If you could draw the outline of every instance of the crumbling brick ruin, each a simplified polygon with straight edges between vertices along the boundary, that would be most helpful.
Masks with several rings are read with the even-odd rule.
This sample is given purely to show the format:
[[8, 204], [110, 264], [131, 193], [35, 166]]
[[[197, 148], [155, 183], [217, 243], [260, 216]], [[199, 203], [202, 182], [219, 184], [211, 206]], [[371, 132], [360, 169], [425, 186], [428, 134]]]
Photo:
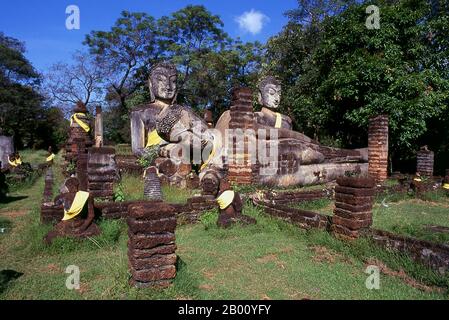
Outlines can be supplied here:
[[163, 202], [147, 202], [130, 205], [128, 209], [128, 216], [127, 221], [129, 229], [128, 256], [132, 278], [130, 284], [139, 288], [146, 287], [165, 287], [169, 286], [176, 275], [176, 264], [177, 258], [176, 254], [175, 233], [177, 222], [173, 207]]
[[369, 167], [368, 169], [369, 175], [373, 177], [378, 183], [386, 180], [388, 176], [388, 154], [389, 146], [388, 142], [389, 136], [389, 123], [388, 116], [380, 115], [369, 120], [368, 139]]
[[338, 185], [335, 188], [335, 206], [331, 229], [336, 236], [346, 238], [357, 238], [369, 229], [372, 224], [372, 210], [375, 192], [375, 183], [374, 179], [366, 177], [343, 177], [336, 180]]
[[417, 167], [416, 172], [422, 176], [432, 177], [433, 176], [434, 168], [434, 152], [429, 150], [426, 145], [425, 147], [421, 147], [417, 154]]

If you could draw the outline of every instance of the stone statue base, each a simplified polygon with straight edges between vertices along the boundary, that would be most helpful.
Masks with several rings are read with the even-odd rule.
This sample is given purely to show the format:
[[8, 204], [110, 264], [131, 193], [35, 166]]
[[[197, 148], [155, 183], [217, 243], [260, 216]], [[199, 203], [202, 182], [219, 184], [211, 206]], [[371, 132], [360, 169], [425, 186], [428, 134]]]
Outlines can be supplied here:
[[368, 163], [328, 163], [304, 165], [289, 167], [288, 162], [286, 162], [285, 170], [281, 167], [280, 171], [284, 170], [287, 172], [281, 172], [276, 174], [268, 175], [261, 174], [258, 179], [258, 183], [264, 185], [269, 185], [283, 187], [295, 185], [302, 186], [315, 185], [333, 181], [340, 177], [344, 177], [346, 172], [354, 172], [363, 175], [368, 175]]
[[59, 237], [67, 237], [79, 239], [96, 236], [100, 234], [101, 232], [98, 226], [94, 223], [91, 223], [86, 229], [83, 225], [85, 221], [80, 219], [75, 219], [72, 221], [61, 221], [45, 236], [44, 241], [47, 244], [52, 244], [53, 240]]

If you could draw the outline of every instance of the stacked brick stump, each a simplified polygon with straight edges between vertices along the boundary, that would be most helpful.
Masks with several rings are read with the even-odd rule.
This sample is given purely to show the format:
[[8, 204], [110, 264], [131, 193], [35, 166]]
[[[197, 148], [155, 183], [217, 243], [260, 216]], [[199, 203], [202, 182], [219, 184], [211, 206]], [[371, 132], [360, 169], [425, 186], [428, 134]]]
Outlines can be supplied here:
[[382, 115], [369, 119], [368, 139], [369, 149], [368, 147], [369, 159], [369, 175], [373, 177], [378, 182], [384, 182], [388, 177], [388, 152], [389, 122], [388, 116]]
[[372, 224], [372, 210], [375, 192], [375, 180], [370, 177], [344, 177], [337, 179], [337, 185], [335, 189], [335, 204], [334, 215], [332, 218], [331, 232], [338, 238], [345, 239], [355, 239], [364, 234], [368, 231]]
[[165, 202], [150, 202], [133, 204], [128, 207], [128, 216], [127, 221], [129, 229], [128, 255], [130, 268], [132, 277], [129, 284], [138, 288], [155, 287], [169, 287], [176, 275], [176, 262], [177, 258], [176, 254], [175, 233], [177, 222], [174, 208]]
[[[250, 146], [256, 146], [255, 121], [252, 103], [253, 96], [251, 90], [247, 88], [234, 89], [233, 96], [233, 102], [230, 108], [230, 121], [229, 128], [234, 130], [236, 137], [241, 138], [239, 135], [245, 133], [243, 143], [238, 143], [239, 138], [230, 142], [230, 148], [229, 152], [232, 152], [231, 160], [229, 164], [228, 178], [230, 182], [246, 185], [253, 183], [254, 177], [253, 172], [256, 172], [257, 163], [251, 163]], [[252, 135], [250, 130], [254, 130]]]

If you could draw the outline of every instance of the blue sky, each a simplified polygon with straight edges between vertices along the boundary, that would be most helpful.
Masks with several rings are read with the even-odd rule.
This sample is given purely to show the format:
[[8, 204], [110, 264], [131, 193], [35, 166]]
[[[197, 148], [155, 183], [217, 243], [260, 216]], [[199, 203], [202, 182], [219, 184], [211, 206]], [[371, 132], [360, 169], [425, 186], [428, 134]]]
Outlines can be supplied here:
[[[240, 36], [244, 41], [253, 41], [258, 40], [263, 42], [280, 31], [287, 21], [283, 14], [286, 10], [297, 7], [297, 0], [168, 0], [89, 0], [18, 0], [8, 1], [2, 0], [0, 6], [0, 31], [25, 42], [27, 49], [26, 56], [39, 71], [44, 71], [54, 63], [61, 61], [69, 62], [72, 54], [75, 50], [83, 48], [82, 43], [84, 36], [92, 30], [109, 30], [119, 16], [122, 10], [137, 11], [145, 12], [157, 18], [171, 13], [184, 7], [189, 4], [203, 4], [209, 11], [220, 16], [225, 25], [225, 31], [232, 37]], [[67, 16], [65, 12], [68, 5], [77, 5], [80, 10], [80, 30], [66, 30], [65, 23]]]

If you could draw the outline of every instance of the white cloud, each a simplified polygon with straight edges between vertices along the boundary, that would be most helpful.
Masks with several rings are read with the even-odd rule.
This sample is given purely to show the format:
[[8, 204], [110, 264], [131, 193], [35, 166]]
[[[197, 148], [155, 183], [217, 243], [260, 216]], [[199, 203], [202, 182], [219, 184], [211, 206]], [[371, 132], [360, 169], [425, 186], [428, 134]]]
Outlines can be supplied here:
[[254, 35], [260, 33], [264, 25], [270, 21], [269, 17], [259, 11], [252, 9], [251, 10], [243, 13], [243, 14], [235, 18], [235, 20], [239, 25], [240, 29], [246, 32], [249, 32]]

